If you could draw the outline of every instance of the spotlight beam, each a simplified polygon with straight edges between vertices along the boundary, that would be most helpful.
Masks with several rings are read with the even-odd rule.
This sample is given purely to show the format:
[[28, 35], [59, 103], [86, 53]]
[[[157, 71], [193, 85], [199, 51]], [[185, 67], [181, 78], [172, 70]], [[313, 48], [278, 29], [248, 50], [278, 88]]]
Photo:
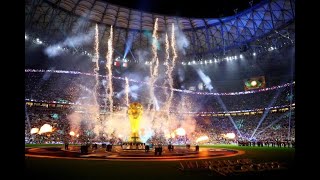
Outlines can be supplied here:
[[129, 51], [134, 61], [136, 61], [136, 59], [134, 55], [131, 50], [131, 48]]
[[[128, 53], [131, 49], [133, 40], [133, 35], [129, 35], [129, 39], [128, 37], [126, 42], [125, 47], [126, 45], [125, 49], [125, 52], [123, 58], [127, 58], [126, 57]], [[128, 34], [126, 35], [128, 36]]]
[[262, 123], [268, 114], [270, 110], [270, 107], [273, 106], [273, 105], [276, 101], [281, 92], [281, 90], [278, 90], [276, 93], [276, 94], [272, 99], [270, 103], [264, 112], [262, 118], [260, 119], [258, 124], [251, 136], [250, 139], [252, 139], [255, 133]]
[[[214, 91], [212, 92], [217, 92], [213, 86], [213, 84], [209, 76], [205, 75], [202, 71], [201, 69], [196, 69], [197, 72], [199, 76], [204, 83], [207, 87], [207, 88], [210, 92]], [[223, 109], [224, 111], [228, 111], [220, 96], [215, 96], [215, 97], [220, 105]], [[232, 117], [231, 116], [227, 116], [228, 118], [231, 122], [235, 128], [238, 134], [242, 137], [240, 130], [239, 130], [234, 121]]]
[[[231, 122], [235, 128], [237, 132], [240, 136], [241, 138], [242, 136], [242, 135], [240, 131], [234, 121], [232, 117], [231, 116], [227, 116], [228, 118]], [[228, 111], [220, 96], [215, 96], [215, 97], [220, 105], [223, 109], [224, 111]], [[215, 93], [216, 91], [215, 89], [212, 85], [212, 89]]]
[[283, 117], [291, 113], [289, 112], [286, 113], [282, 115], [272, 122], [270, 123], [272, 124], [270, 124], [262, 130], [255, 134], [258, 134], [256, 135], [260, 134], [272, 126], [277, 123], [281, 120], [282, 120]]
[[[209, 76], [205, 75], [202, 71], [201, 69], [196, 69], [197, 73], [210, 92], [217, 92], [213, 86], [213, 84]], [[228, 111], [220, 96], [215, 96], [215, 97], [220, 105], [224, 110], [224, 111]], [[242, 137], [240, 130], [239, 130], [234, 121], [232, 117], [231, 116], [227, 116], [228, 118], [231, 122], [235, 128], [238, 134]]]
[[113, 52], [117, 53], [121, 58], [122, 56], [122, 54], [118, 51], [115, 49], [113, 49]]

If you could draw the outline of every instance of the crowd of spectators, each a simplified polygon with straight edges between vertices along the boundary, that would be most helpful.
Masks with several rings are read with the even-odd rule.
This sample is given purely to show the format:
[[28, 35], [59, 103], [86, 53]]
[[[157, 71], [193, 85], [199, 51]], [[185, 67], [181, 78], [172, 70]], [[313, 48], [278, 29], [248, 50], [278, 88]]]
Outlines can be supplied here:
[[[52, 108], [40, 107], [27, 107], [25, 111], [25, 142], [28, 143], [63, 143], [65, 135], [69, 130], [70, 129], [68, 119], [67, 121], [67, 116], [70, 111], [69, 109]], [[53, 132], [51, 133], [43, 133], [42, 135], [37, 133], [33, 134], [31, 134], [31, 130], [32, 128], [36, 128], [40, 129], [44, 124], [48, 124], [52, 126]]]
[[[197, 120], [197, 125], [196, 129], [193, 134], [194, 137], [199, 137], [205, 135], [209, 136], [209, 140], [205, 143], [213, 144], [218, 143], [236, 143], [245, 141], [246, 142], [256, 142], [260, 141], [264, 142], [279, 141], [283, 142], [286, 141], [295, 141], [295, 118], [294, 111], [288, 111], [286, 112], [279, 112], [273, 113], [269, 112], [263, 120], [263, 114], [257, 115], [244, 115], [240, 116], [220, 117], [199, 117]], [[228, 133], [233, 133], [236, 135], [235, 138], [229, 138], [225, 136]], [[289, 120], [290, 122], [290, 133], [289, 130]], [[261, 120], [261, 124], [259, 127], [258, 125]]]
[[60, 99], [68, 100], [68, 101], [72, 102], [76, 101], [80, 97], [82, 90], [86, 88], [89, 89], [93, 89], [93, 83], [95, 83], [94, 78], [90, 76], [83, 75], [79, 77], [80, 75], [69, 74], [67, 75], [51, 73], [25, 73], [25, 97], [29, 99], [35, 99], [52, 101], [56, 101]]
[[193, 110], [201, 112], [219, 112], [228, 111], [247, 110], [258, 109], [285, 105], [289, 105], [295, 102], [295, 98], [294, 93], [295, 95], [294, 84], [292, 88], [292, 94], [291, 91], [291, 87], [289, 86], [273, 90], [248, 94], [229, 96], [214, 96], [192, 95], [188, 96], [193, 104]]
[[[182, 95], [190, 99], [193, 104], [188, 111], [211, 112], [231, 111], [242, 110], [248, 110], [285, 105], [289, 105], [295, 102], [295, 84], [278, 89], [248, 94], [236, 95], [217, 96], [197, 95], [179, 92], [175, 92], [173, 96], [178, 97]], [[25, 80], [25, 97], [28, 99], [44, 100], [51, 101], [56, 101], [60, 99], [63, 99], [74, 103], [82, 99], [93, 95], [93, 91], [96, 81], [94, 76], [67, 74], [58, 74], [54, 73], [50, 74], [40, 73], [26, 73]], [[117, 81], [114, 85], [114, 92], [116, 97], [116, 94], [124, 89], [124, 82]], [[98, 94], [101, 105], [102, 99], [105, 98], [105, 88], [103, 88], [103, 83], [100, 83]], [[145, 93], [150, 93], [143, 88], [139, 91], [136, 91], [139, 97], [144, 97], [150, 94], [143, 94]], [[119, 98], [113, 98], [116, 103], [121, 103], [125, 104], [125, 101], [120, 101]], [[160, 90], [156, 95], [161, 96]], [[139, 101], [144, 101], [143, 99], [139, 98]], [[159, 91], [159, 88], [155, 89]], [[122, 96], [123, 100], [124, 96]]]
[[[263, 114], [214, 117], [195, 117], [197, 121], [196, 129], [194, 132], [183, 137], [176, 136], [175, 139], [170, 139], [170, 142], [179, 144], [196, 142], [197, 138], [204, 135], [209, 137], [208, 143], [225, 143], [250, 142], [256, 142], [261, 141], [265, 142], [282, 141], [290, 141], [294, 140], [295, 134], [295, 120], [294, 111], [291, 112], [291, 117], [288, 113], [291, 111], [274, 113], [270, 111], [262, 120]], [[37, 73], [28, 72], [25, 77], [25, 98], [30, 99], [53, 101], [58, 101], [61, 99], [75, 103], [80, 101], [85, 98], [93, 95], [92, 90], [96, 82], [94, 76], [90, 76], [78, 74]], [[277, 89], [249, 94], [221, 96], [211, 96], [197, 95], [184, 93], [182, 95], [190, 99], [192, 103], [188, 110], [194, 112], [219, 112], [260, 109], [271, 107], [286, 105], [290, 105], [290, 103], [295, 103], [295, 89], [294, 85]], [[26, 125], [26, 143], [60, 142], [70, 140], [70, 129], [67, 117], [74, 109], [70, 108], [34, 107], [28, 107], [26, 110], [26, 117], [25, 121]], [[46, 123], [51, 125], [55, 130], [51, 133], [44, 135], [30, 134], [30, 128], [35, 127], [39, 128]], [[124, 88], [123, 84], [115, 83], [115, 92], [119, 92]], [[236, 134], [236, 139], [227, 139], [224, 135], [231, 132]], [[103, 83], [100, 83], [100, 89], [101, 95], [98, 94], [99, 100], [104, 101], [102, 95], [104, 88], [102, 88]], [[114, 98], [114, 104], [119, 107], [123, 101]], [[145, 89], [142, 88], [139, 96], [144, 97]], [[175, 92], [173, 96], [178, 97], [183, 92]], [[112, 142], [122, 142], [117, 138], [113, 138]], [[77, 142], [77, 137], [72, 139]], [[161, 140], [154, 138], [157, 142]], [[52, 115], [57, 113], [57, 117]], [[261, 125], [257, 128], [260, 121]], [[290, 120], [290, 128], [289, 125], [289, 118]]]
[[[288, 111], [286, 112], [281, 112], [271, 113], [270, 111], [264, 119], [262, 119], [264, 114], [216, 117], [195, 117], [196, 123], [194, 132], [189, 132], [184, 136], [179, 136], [177, 135], [173, 138], [165, 138], [164, 135], [156, 137], [152, 137], [146, 142], [155, 144], [159, 143], [164, 144], [172, 143], [173, 144], [237, 144], [254, 145], [260, 142], [266, 145], [275, 142], [282, 142], [284, 147], [287, 141], [287, 145], [295, 141], [295, 118], [294, 111]], [[70, 125], [67, 117], [73, 110], [66, 108], [63, 109], [59, 108], [35, 107], [27, 107], [26, 111], [25, 128], [25, 133], [26, 143], [62, 143], [66, 142], [77, 143], [83, 143], [83, 139], [85, 133], [78, 135], [70, 136]], [[31, 134], [29, 129], [36, 127], [40, 129], [40, 127], [45, 124], [49, 124], [53, 127], [53, 131], [49, 133], [39, 134]], [[121, 144], [122, 140], [116, 137], [109, 137], [109, 139], [104, 139], [103, 141], [107, 141], [113, 144]], [[208, 140], [197, 142], [197, 139], [202, 136], [208, 136]], [[235, 133], [235, 138], [230, 138], [226, 137], [227, 133]], [[98, 138], [92, 138], [96, 141], [103, 140]], [[260, 126], [257, 127], [260, 121], [262, 122]], [[289, 129], [289, 120], [290, 122], [290, 132]]]

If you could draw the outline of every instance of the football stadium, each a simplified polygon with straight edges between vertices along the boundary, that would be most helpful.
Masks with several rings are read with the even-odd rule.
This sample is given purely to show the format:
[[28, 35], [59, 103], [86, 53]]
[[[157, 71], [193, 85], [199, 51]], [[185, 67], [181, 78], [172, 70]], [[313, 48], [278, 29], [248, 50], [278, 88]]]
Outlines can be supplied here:
[[25, 177], [35, 179], [98, 179], [102, 178], [135, 179], [216, 179], [228, 177], [287, 177], [293, 174], [295, 167], [295, 0], [274, 0], [217, 2], [217, 7], [205, 7], [213, 10], [203, 16], [201, 7], [210, 6], [202, 2], [192, 1], [194, 12], [187, 14], [182, 11], [184, 4], [174, 4], [176, 2], [136, 0], [129, 1], [103, 0], [25, 0]]

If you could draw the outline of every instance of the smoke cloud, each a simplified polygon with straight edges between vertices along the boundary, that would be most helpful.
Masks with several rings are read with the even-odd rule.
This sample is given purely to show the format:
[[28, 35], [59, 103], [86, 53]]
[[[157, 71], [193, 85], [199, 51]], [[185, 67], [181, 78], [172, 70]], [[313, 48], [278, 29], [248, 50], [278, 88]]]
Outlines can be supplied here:
[[196, 69], [197, 72], [202, 81], [206, 86], [206, 90], [207, 89], [211, 92], [213, 88], [212, 83], [211, 85], [211, 80], [209, 76], [205, 75], [201, 69]]
[[184, 55], [186, 54], [186, 50], [188, 47], [190, 43], [189, 42], [189, 41], [186, 36], [183, 32], [184, 31], [179, 30], [177, 25], [175, 25], [175, 31], [176, 41], [177, 49]]
[[145, 50], [136, 50], [135, 53], [138, 61], [140, 62], [144, 62], [148, 60], [149, 52]]
[[51, 46], [47, 47], [44, 51], [47, 56], [51, 58], [59, 55], [63, 53], [65, 47], [72, 48], [78, 47], [89, 43], [92, 43], [95, 31], [94, 32], [94, 28], [93, 28], [88, 32], [90, 33], [82, 33], [66, 38], [64, 41]]

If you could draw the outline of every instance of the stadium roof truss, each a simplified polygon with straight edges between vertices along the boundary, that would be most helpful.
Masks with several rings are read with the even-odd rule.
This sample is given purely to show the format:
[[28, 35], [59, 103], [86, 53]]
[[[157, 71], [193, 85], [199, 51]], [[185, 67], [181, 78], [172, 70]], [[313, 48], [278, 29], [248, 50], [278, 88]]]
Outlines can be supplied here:
[[151, 48], [151, 34], [153, 30], [155, 19], [158, 18], [158, 33], [170, 32], [172, 22], [177, 24], [179, 29], [184, 33], [190, 44], [186, 50], [186, 55], [195, 56], [206, 54], [214, 54], [218, 52], [223, 52], [236, 47], [240, 47], [256, 40], [267, 36], [271, 33], [278, 32], [289, 25], [294, 23], [295, 15], [295, 0], [266, 0], [244, 11], [228, 17], [216, 18], [192, 18], [178, 17], [155, 14], [139, 11], [97, 0], [25, 0], [25, 28], [26, 32], [42, 38], [44, 40], [50, 42], [55, 42], [63, 40], [67, 37], [79, 34], [79, 33], [88, 32], [90, 28], [94, 27], [96, 23], [99, 25], [100, 39], [102, 46], [106, 47], [107, 39], [109, 36], [110, 25], [114, 26], [114, 48], [119, 52], [124, 52], [126, 47], [126, 42], [129, 38], [133, 40], [131, 50]]

